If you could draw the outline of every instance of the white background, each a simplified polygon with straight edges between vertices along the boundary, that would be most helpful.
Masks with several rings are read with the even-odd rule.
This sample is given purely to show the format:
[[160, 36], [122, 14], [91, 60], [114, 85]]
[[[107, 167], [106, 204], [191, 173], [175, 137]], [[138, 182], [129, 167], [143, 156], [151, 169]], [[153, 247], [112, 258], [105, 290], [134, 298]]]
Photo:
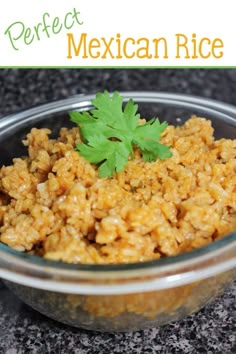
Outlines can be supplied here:
[[[125, 0], [41, 0], [24, 0], [18, 1], [9, 0], [1, 4], [0, 19], [0, 67], [25, 66], [52, 66], [85, 67], [90, 66], [95, 67], [156, 66], [236, 66], [236, 42], [234, 32], [235, 14], [232, 0], [221, 1], [203, 0], [194, 1], [186, 0], [147, 0], [143, 1]], [[84, 59], [80, 57], [67, 58], [67, 32], [72, 32], [77, 41], [82, 33], [87, 33], [89, 38], [99, 38], [104, 36], [108, 39], [120, 33], [122, 38], [131, 37], [135, 38], [146, 37], [150, 39], [164, 36], [168, 40], [169, 58], [149, 59], [113, 59], [109, 57], [105, 59]], [[33, 43], [27, 46], [22, 40], [17, 40], [18, 51], [14, 50], [11, 45], [8, 36], [4, 34], [9, 25], [16, 21], [20, 21], [32, 29], [42, 20], [42, 15], [46, 12], [50, 13], [49, 25], [57, 15], [62, 21], [67, 13], [74, 8], [81, 13], [80, 18], [84, 22], [82, 26], [76, 25], [70, 30], [63, 29], [57, 36], [50, 31], [50, 39], [42, 32], [40, 42], [36, 38]], [[191, 38], [192, 33], [197, 33], [197, 38], [206, 37], [213, 39], [219, 36], [224, 42], [223, 57], [218, 59], [211, 58], [207, 59], [175, 59], [175, 33], [183, 33]]]

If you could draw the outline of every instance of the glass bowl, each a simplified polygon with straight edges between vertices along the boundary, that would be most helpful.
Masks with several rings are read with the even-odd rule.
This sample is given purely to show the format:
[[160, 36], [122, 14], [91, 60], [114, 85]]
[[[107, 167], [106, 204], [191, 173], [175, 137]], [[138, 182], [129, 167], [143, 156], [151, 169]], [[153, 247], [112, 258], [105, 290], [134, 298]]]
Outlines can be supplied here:
[[[221, 293], [227, 284], [236, 278], [236, 231], [202, 248], [175, 256], [149, 262], [115, 265], [76, 265], [59, 262], [51, 261], [32, 255], [16, 251], [0, 243], [0, 276], [8, 287], [24, 302], [45, 315], [63, 323], [82, 328], [100, 331], [133, 331], [162, 325], [179, 319], [198, 310], [217, 295]], [[190, 115], [195, 114], [211, 119], [215, 132], [215, 137], [236, 138], [236, 108], [230, 105], [203, 98], [178, 94], [151, 92], [121, 92], [125, 102], [131, 97], [137, 103], [142, 117], [148, 117], [157, 116], [171, 124], [178, 125], [183, 123]], [[1, 165], [11, 163], [11, 158], [23, 155], [25, 151], [21, 141], [32, 126], [41, 127], [49, 127], [56, 136], [61, 126], [69, 126], [68, 111], [75, 110], [88, 110], [92, 108], [91, 101], [94, 95], [79, 95], [70, 98], [43, 105], [0, 119]]]

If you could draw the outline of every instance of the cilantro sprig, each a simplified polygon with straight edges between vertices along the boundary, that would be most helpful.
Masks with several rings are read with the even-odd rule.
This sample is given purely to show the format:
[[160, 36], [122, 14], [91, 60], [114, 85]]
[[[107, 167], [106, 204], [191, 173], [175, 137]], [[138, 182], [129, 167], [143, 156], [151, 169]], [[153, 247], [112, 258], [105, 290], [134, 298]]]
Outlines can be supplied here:
[[172, 154], [169, 147], [158, 142], [161, 138], [161, 134], [166, 128], [168, 124], [165, 122], [160, 123], [159, 118], [152, 118], [144, 124], [140, 124], [139, 120], [141, 115], [137, 113], [139, 107], [130, 98], [123, 110], [123, 98], [118, 92], [114, 92], [112, 96], [106, 91], [103, 93], [97, 93], [96, 98], [91, 101], [95, 108], [88, 112], [69, 112], [71, 120], [78, 125], [82, 138], [83, 142], [76, 145], [76, 149], [85, 159], [94, 164], [99, 164], [99, 177], [112, 177], [115, 172], [119, 173], [124, 169], [128, 161], [129, 157], [133, 157], [134, 153], [133, 148], [135, 144], [140, 149], [143, 159], [149, 162], [156, 161], [158, 158], [162, 160], [172, 156]]

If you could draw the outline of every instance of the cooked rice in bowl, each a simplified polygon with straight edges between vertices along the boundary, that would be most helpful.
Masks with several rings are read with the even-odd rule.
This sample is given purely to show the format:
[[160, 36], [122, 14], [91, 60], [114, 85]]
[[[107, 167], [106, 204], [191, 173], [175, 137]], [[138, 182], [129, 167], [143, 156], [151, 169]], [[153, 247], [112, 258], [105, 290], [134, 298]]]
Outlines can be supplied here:
[[206, 245], [236, 229], [236, 140], [226, 139], [214, 140], [213, 129], [209, 120], [193, 116], [183, 125], [178, 127], [169, 125], [163, 133], [161, 143], [171, 145], [172, 157], [154, 162], [144, 162], [137, 148], [134, 159], [130, 159], [125, 169], [111, 178], [99, 178], [96, 166], [89, 163], [74, 150], [76, 143], [82, 141], [78, 128], [61, 128], [59, 139], [50, 139], [50, 130], [45, 128], [39, 129], [33, 128], [23, 142], [28, 148], [28, 156], [14, 159], [12, 166], [2, 166], [0, 173], [0, 241], [20, 251], [27, 251], [51, 259], [71, 263], [106, 264], [140, 262], [173, 255]]

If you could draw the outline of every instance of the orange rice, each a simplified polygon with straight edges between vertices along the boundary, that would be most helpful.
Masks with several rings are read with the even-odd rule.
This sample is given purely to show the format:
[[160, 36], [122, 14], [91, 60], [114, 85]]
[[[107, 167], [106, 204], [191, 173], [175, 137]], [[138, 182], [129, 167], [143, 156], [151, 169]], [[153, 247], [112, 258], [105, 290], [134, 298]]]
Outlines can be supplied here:
[[170, 145], [173, 157], [149, 163], [142, 160], [139, 150], [135, 149], [135, 159], [130, 159], [124, 171], [111, 178], [99, 178], [96, 166], [90, 164], [74, 150], [76, 142], [82, 141], [77, 127], [71, 129], [61, 128], [59, 139], [50, 139], [50, 130], [33, 128], [23, 142], [28, 148], [28, 156], [14, 159], [12, 166], [2, 166], [0, 170], [0, 241], [15, 249], [34, 253], [47, 258], [66, 262], [91, 264], [140, 262], [173, 255], [205, 245], [227, 234], [236, 229], [236, 140], [224, 139], [214, 140], [213, 129], [209, 120], [193, 116], [181, 127], [168, 126], [162, 137], [162, 143]]

